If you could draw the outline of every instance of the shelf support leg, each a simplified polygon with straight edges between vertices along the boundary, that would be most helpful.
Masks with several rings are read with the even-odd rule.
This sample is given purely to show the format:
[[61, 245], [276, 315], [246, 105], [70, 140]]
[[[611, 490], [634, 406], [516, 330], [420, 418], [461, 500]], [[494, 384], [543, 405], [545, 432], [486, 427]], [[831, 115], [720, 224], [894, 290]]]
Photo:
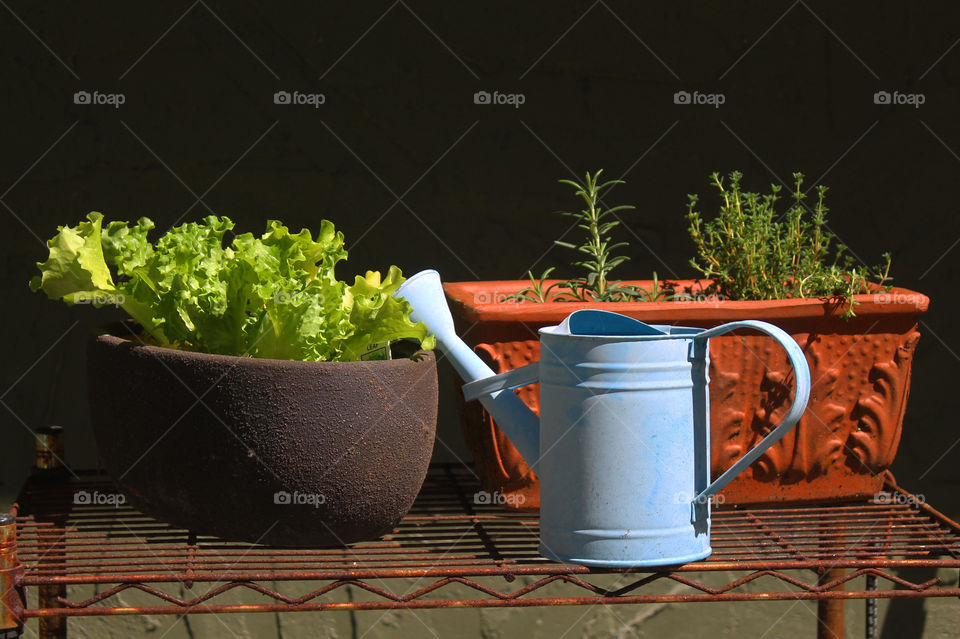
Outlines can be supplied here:
[[[49, 426], [37, 429], [34, 475], [38, 480], [57, 477], [65, 473], [66, 469], [63, 465], [64, 454], [62, 426]], [[55, 569], [64, 568], [66, 563], [66, 550], [63, 538], [54, 538], [41, 534], [38, 544], [39, 555], [42, 559], [43, 567], [53, 574], [59, 573]], [[35, 510], [34, 516], [36, 521], [44, 521], [53, 523], [59, 528], [65, 528], [73, 495], [67, 495], [55, 505], [49, 504]], [[67, 617], [46, 617], [39, 618], [39, 639], [67, 639]], [[38, 585], [38, 608], [58, 608], [63, 606], [58, 600], [67, 596], [67, 588], [65, 584]]]
[[[865, 600], [865, 635], [866, 639], [877, 639], [878, 624], [877, 611], [877, 600], [874, 598], [869, 598]], [[872, 591], [876, 590], [877, 583], [877, 579], [875, 575], [869, 574], [866, 577], [866, 590]]]
[[[818, 626], [817, 639], [844, 639], [844, 607], [845, 601], [841, 599], [826, 599], [818, 601]], [[819, 577], [818, 584], [821, 585], [843, 577], [845, 573], [844, 568], [832, 568], [824, 571]], [[843, 590], [846, 584], [840, 584], [833, 589], [837, 590]]]
[[5, 639], [19, 637], [23, 631], [24, 594], [21, 583], [23, 567], [17, 560], [16, 529], [16, 519], [12, 514], [2, 513], [0, 517], [0, 594], [3, 598], [0, 602], [0, 637]]

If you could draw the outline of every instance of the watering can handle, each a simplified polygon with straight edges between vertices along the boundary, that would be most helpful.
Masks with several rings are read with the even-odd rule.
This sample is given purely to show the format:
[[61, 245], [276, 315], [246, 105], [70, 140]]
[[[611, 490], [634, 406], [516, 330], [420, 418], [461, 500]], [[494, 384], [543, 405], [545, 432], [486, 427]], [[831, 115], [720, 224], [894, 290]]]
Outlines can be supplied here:
[[745, 469], [785, 435], [799, 420], [807, 406], [811, 386], [809, 368], [802, 350], [796, 341], [786, 332], [772, 324], [755, 320], [731, 322], [699, 333], [693, 339], [697, 341], [729, 332], [739, 328], [751, 328], [765, 333], [774, 338], [785, 349], [794, 372], [796, 387], [793, 402], [789, 410], [779, 425], [775, 428], [754, 447], [698, 495], [694, 500], [694, 504], [703, 503], [722, 489], [737, 475]]
[[535, 362], [491, 377], [483, 378], [466, 384], [461, 388], [466, 401], [471, 401], [501, 390], [518, 388], [538, 381], [539, 375], [539, 363]]

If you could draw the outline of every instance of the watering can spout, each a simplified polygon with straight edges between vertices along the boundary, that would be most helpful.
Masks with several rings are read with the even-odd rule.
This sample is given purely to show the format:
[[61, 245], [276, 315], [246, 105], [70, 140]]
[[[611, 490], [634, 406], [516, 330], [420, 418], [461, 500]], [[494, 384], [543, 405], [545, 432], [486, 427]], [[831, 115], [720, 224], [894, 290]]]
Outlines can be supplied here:
[[[408, 278], [393, 295], [406, 299], [412, 307], [411, 319], [416, 322], [423, 322], [436, 339], [438, 349], [446, 356], [460, 376], [467, 384], [494, 377], [495, 373], [478, 355], [457, 336], [438, 272], [432, 269], [422, 271]], [[535, 469], [540, 453], [539, 419], [515, 393], [508, 389], [479, 394], [467, 398], [479, 400], [530, 466]], [[527, 371], [534, 376], [536, 371]]]

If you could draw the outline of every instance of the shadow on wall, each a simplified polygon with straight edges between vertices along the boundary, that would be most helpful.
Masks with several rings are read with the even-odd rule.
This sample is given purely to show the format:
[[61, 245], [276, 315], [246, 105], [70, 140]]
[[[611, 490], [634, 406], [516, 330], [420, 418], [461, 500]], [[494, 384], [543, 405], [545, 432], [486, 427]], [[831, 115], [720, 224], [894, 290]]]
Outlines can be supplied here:
[[[906, 636], [922, 637], [926, 625], [927, 615], [923, 599], [893, 599], [889, 603], [881, 625], [882, 630], [881, 639], [896, 639]], [[915, 583], [923, 583], [937, 576], [937, 570], [926, 568], [899, 570], [898, 575]]]

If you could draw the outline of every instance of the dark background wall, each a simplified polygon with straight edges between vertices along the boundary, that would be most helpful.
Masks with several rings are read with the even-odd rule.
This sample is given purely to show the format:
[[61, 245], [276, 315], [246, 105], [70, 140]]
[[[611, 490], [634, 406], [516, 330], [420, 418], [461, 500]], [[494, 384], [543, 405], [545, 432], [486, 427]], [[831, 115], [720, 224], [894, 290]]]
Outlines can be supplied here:
[[[397, 263], [407, 274], [433, 266], [448, 280], [508, 279], [565, 262], [566, 253], [550, 245], [569, 225], [553, 211], [575, 205], [567, 188], [555, 180], [599, 168], [628, 182], [612, 191], [610, 202], [636, 204], [621, 235], [632, 242], [623, 277], [692, 276], [684, 218], [686, 193], [706, 193], [709, 172], [742, 169], [752, 190], [787, 181], [794, 169], [830, 186], [831, 227], [856, 255], [872, 265], [889, 249], [897, 284], [921, 291], [934, 300], [923, 325], [901, 451], [894, 469], [900, 482], [958, 517], [958, 431], [953, 417], [960, 348], [955, 326], [960, 231], [954, 185], [960, 173], [960, 123], [956, 117], [960, 74], [960, 10], [955, 3], [728, 3], [524, 2], [269, 3], [201, 1], [192, 3], [11, 3], [0, 10], [3, 135], [0, 168], [5, 359], [0, 381], [3, 402], [2, 491], [10, 497], [30, 466], [33, 428], [56, 422], [68, 428], [69, 461], [82, 466], [96, 463], [85, 405], [84, 348], [85, 336], [111, 313], [65, 306], [29, 292], [25, 285], [57, 224], [74, 224], [91, 209], [117, 220], [149, 216], [162, 228], [212, 213], [232, 217], [240, 230], [260, 230], [268, 217], [316, 229], [321, 218], [331, 219], [346, 235], [351, 255], [340, 276]], [[446, 392], [439, 455], [464, 454]], [[674, 92], [723, 93], [722, 107], [674, 104]], [[524, 94], [523, 106], [474, 104], [475, 91]], [[275, 91], [324, 94], [322, 106], [274, 104]], [[123, 105], [77, 105], [72, 96], [78, 91], [123, 94]], [[876, 91], [923, 94], [922, 106], [874, 103]]]

